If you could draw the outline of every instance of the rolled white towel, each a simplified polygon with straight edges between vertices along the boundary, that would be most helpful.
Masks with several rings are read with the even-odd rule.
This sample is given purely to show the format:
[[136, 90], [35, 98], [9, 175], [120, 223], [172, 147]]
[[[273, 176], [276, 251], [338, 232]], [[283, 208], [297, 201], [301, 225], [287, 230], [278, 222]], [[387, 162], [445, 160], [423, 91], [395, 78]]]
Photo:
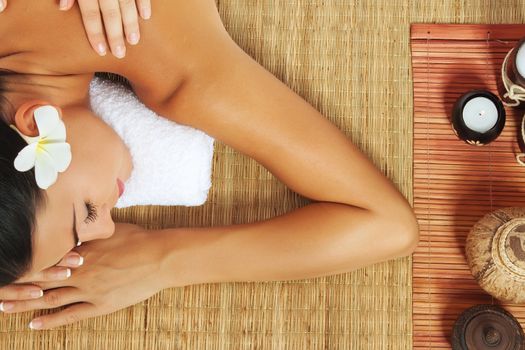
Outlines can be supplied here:
[[133, 163], [133, 169], [129, 179], [125, 183], [125, 191], [116, 204], [117, 209], [137, 205], [173, 205], [198, 206], [205, 203], [211, 184], [211, 176], [214, 145], [214, 139], [200, 130], [179, 124], [159, 116], [141, 103], [133, 92], [121, 84], [95, 77], [90, 84], [90, 99], [92, 110], [120, 136], [129, 149]]

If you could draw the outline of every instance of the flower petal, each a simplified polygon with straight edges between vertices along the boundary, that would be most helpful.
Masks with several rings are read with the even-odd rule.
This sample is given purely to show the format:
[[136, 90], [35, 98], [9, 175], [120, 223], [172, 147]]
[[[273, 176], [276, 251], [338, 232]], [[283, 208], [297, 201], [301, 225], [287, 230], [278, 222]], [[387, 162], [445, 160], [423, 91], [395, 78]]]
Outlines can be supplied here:
[[48, 153], [42, 150], [38, 150], [36, 154], [35, 167], [35, 172], [37, 185], [42, 189], [46, 189], [50, 186], [55, 183], [57, 178], [58, 174], [55, 168], [54, 163]]
[[35, 109], [34, 114], [35, 119], [39, 132], [41, 138], [47, 137], [57, 126], [60, 121], [60, 117], [57, 109], [50, 105], [45, 105], [47, 106], [42, 106]]
[[32, 168], [35, 164], [36, 150], [38, 146], [38, 143], [33, 143], [24, 147], [18, 154], [14, 161], [14, 167], [19, 171], [24, 172]]
[[45, 138], [45, 142], [64, 142], [66, 139], [66, 129], [64, 123], [60, 120], [58, 124], [56, 126]]
[[70, 164], [72, 158], [71, 153], [70, 145], [64, 142], [59, 143], [45, 143], [40, 145], [50, 156], [54, 164], [56, 171], [61, 172], [65, 171]]

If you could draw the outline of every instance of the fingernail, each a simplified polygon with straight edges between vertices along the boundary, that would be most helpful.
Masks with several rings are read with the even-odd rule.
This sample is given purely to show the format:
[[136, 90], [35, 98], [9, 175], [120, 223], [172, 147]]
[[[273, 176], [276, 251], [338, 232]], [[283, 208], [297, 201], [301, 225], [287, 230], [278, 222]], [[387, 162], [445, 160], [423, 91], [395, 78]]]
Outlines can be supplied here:
[[34, 290], [30, 291], [30, 297], [37, 299], [35, 298], [39, 298], [43, 296], [43, 290]]
[[5, 8], [5, 4], [4, 0], [0, 0], [0, 12], [2, 12]]
[[3, 312], [8, 311], [14, 309], [14, 303], [5, 302], [1, 302], [3, 303], [0, 303], [0, 310]]
[[67, 264], [72, 265], [81, 266], [83, 262], [83, 258], [81, 256], [77, 255], [71, 255], [73, 256], [68, 256], [66, 259]]
[[135, 45], [138, 43], [139, 39], [138, 33], [134, 32], [130, 34], [130, 36], [129, 40], [130, 44]]
[[61, 279], [65, 279], [70, 277], [71, 275], [71, 270], [68, 268], [67, 270], [56, 273], [56, 278]]
[[106, 45], [103, 43], [99, 43], [97, 46], [97, 52], [100, 54], [98, 55], [105, 56], [106, 54]]
[[32, 320], [29, 325], [29, 328], [34, 329], [40, 329], [42, 327], [43, 323], [43, 322], [37, 319], [33, 320]]
[[66, 9], [68, 4], [68, 0], [60, 0], [59, 8], [60, 10], [64, 10]]
[[125, 50], [124, 46], [120, 45], [118, 45], [115, 50], [115, 56], [118, 58], [123, 58], [125, 55]]
[[146, 18], [146, 20], [151, 18], [151, 9], [148, 7], [143, 7], [142, 9], [143, 17], [145, 20]]

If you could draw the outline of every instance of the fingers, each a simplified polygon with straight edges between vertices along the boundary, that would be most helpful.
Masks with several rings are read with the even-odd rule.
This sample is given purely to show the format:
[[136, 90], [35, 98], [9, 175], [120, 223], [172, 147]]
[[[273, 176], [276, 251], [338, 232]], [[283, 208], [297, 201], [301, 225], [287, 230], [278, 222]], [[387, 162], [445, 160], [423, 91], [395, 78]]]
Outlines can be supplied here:
[[[62, 281], [68, 279], [71, 275], [71, 270], [66, 267], [76, 268], [82, 265], [84, 260], [77, 252], [70, 252], [56, 265], [39, 273], [28, 276], [25, 276], [19, 279], [14, 283], [0, 288], [0, 300], [22, 300], [38, 298], [42, 296], [43, 292], [41, 287], [48, 285], [51, 282]], [[27, 284], [25, 285], [20, 283], [34, 283], [38, 285]]]
[[145, 20], [147, 20], [151, 18], [151, 1], [149, 0], [137, 0], [137, 6], [138, 6], [141, 17]]
[[66, 268], [59, 266], [54, 266], [26, 277], [24, 277], [16, 281], [16, 283], [41, 282], [61, 281], [68, 279], [71, 275], [71, 268]]
[[83, 265], [84, 261], [83, 257], [79, 255], [80, 254], [73, 252], [69, 252], [56, 266], [68, 267], [72, 267], [74, 268]]
[[69, 307], [59, 312], [34, 319], [28, 326], [33, 329], [49, 329], [76, 322], [86, 318], [96, 316], [95, 312], [96, 308], [94, 305], [87, 303], [78, 303], [80, 298], [77, 288], [65, 287], [59, 289], [47, 291], [42, 298], [33, 300], [15, 301], [4, 301], [0, 303], [0, 311], [7, 313], [13, 313], [24, 312], [39, 309], [48, 309], [55, 308], [70, 304], [74, 304]]
[[119, 1], [115, 0], [100, 0], [100, 8], [104, 22], [104, 25], [111, 50], [114, 56], [118, 58], [124, 58], [126, 51], [126, 46], [123, 37], [122, 18], [120, 10]]
[[3, 300], [0, 304], [0, 311], [7, 313], [23, 312], [38, 309], [47, 309], [54, 308], [78, 302], [79, 294], [77, 289], [72, 287], [64, 287], [61, 288], [44, 292], [43, 296], [37, 299], [27, 300]]
[[93, 317], [97, 316], [97, 310], [95, 306], [91, 304], [87, 303], [79, 303], [68, 307], [61, 311], [56, 313], [40, 317], [31, 321], [29, 325], [30, 328], [35, 329], [45, 330], [77, 322], [84, 319]]
[[43, 295], [42, 289], [37, 286], [29, 285], [20, 285], [13, 284], [0, 288], [0, 300], [23, 300], [39, 298]]
[[126, 37], [128, 41], [131, 45], [136, 45], [139, 41], [139, 35], [138, 14], [135, 2], [135, 0], [119, 0], [122, 18], [122, 22], [124, 26]]
[[60, 0], [59, 3], [59, 9], [62, 10], [69, 10], [74, 4], [75, 0]]
[[79, 0], [78, 3], [79, 7], [82, 14], [82, 20], [90, 43], [94, 50], [101, 56], [105, 56], [107, 51], [107, 47], [104, 33], [100, 11], [97, 3], [92, 1], [87, 1]]
[[[123, 58], [126, 53], [126, 47], [124, 39], [124, 33], [129, 44], [134, 45], [138, 44], [140, 37], [140, 33], [138, 19], [138, 11], [143, 19], [149, 19], [151, 16], [151, 0], [77, 0], [82, 16], [82, 20], [90, 43], [94, 50], [98, 52], [100, 56], [105, 56], [107, 52], [107, 41], [114, 56], [118, 58]], [[60, 10], [69, 10], [74, 4], [75, 0], [60, 0]]]

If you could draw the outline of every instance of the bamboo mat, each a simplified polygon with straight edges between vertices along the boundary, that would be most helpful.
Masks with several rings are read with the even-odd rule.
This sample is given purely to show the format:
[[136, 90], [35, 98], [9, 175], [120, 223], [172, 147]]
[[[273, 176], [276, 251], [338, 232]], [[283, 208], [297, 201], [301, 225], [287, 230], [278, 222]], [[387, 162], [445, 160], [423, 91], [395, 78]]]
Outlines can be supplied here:
[[[410, 23], [444, 22], [449, 23], [521, 23], [525, 19], [522, 13], [525, 3], [515, 0], [360, 0], [215, 0], [227, 30], [238, 44], [262, 65], [309, 102], [348, 135], [396, 185], [408, 199], [412, 201], [412, 87], [410, 63]], [[191, 349], [349, 349], [360, 350], [393, 349], [406, 350], [412, 347], [412, 301], [411, 258], [404, 258], [371, 266], [351, 273], [309, 280], [262, 283], [233, 283], [209, 284], [166, 290], [143, 302], [115, 313], [46, 332], [29, 331], [26, 326], [32, 317], [48, 311], [29, 312], [9, 317], [0, 314], [0, 349]], [[198, 207], [139, 207], [112, 211], [116, 220], [133, 222], [152, 228], [226, 225], [260, 220], [287, 212], [309, 202], [285, 187], [264, 168], [225, 145], [216, 142], [212, 177], [213, 185], [205, 205]]]
[[500, 69], [506, 54], [525, 33], [525, 25], [420, 25], [412, 25], [411, 32], [414, 96], [414, 208], [420, 222], [421, 240], [413, 258], [413, 296], [414, 348], [450, 348], [449, 341], [453, 324], [460, 313], [470, 306], [483, 303], [502, 305], [525, 325], [525, 305], [501, 304], [483, 291], [472, 277], [466, 261], [464, 250], [467, 233], [477, 220], [489, 212], [500, 208], [512, 206], [525, 206], [525, 169], [516, 163], [515, 154], [520, 152], [517, 137], [522, 116], [525, 111], [514, 108], [506, 108], [507, 117], [505, 128], [498, 139], [484, 147], [471, 146], [456, 138], [450, 126], [450, 117], [453, 104], [460, 95], [472, 89], [486, 89], [498, 94], [498, 88], [502, 88]]

